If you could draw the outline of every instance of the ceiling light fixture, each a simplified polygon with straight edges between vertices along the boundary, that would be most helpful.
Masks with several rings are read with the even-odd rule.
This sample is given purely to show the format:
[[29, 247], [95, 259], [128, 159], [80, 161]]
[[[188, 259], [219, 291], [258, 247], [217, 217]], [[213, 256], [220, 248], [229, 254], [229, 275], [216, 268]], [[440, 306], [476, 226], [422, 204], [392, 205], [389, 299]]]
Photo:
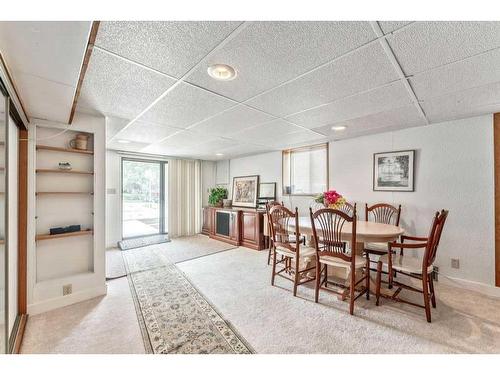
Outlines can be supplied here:
[[121, 140], [117, 140], [117, 142], [123, 144], [127, 144], [131, 142], [129, 140], [125, 140], [119, 139]]
[[224, 154], [222, 153], [216, 153], [216, 156], [224, 156]]
[[345, 126], [332, 126], [331, 128], [332, 130], [337, 132], [338, 131], [342, 131], [346, 130], [347, 127]]
[[207, 70], [208, 74], [213, 78], [217, 80], [224, 81], [228, 81], [233, 80], [236, 76], [237, 75], [236, 70], [232, 67], [228, 65], [222, 64], [215, 64], [210, 66], [209, 66]]

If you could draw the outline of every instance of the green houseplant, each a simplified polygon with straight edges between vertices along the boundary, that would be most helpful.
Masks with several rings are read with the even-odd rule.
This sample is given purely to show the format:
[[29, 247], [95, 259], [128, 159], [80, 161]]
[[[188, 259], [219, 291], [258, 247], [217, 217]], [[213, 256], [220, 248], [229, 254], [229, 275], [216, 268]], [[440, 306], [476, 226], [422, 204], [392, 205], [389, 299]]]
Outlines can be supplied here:
[[226, 188], [218, 187], [211, 189], [208, 201], [211, 206], [222, 206], [222, 201], [227, 198], [228, 192]]

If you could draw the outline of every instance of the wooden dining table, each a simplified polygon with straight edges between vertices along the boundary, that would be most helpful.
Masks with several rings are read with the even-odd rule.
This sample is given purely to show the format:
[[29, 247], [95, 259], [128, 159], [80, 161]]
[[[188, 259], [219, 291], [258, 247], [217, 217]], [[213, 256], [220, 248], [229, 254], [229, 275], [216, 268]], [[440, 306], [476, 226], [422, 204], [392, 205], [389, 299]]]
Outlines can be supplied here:
[[[363, 255], [365, 243], [388, 243], [396, 240], [405, 232], [402, 227], [386, 224], [367, 221], [357, 220], [356, 225], [356, 240], [355, 251], [357, 255]], [[299, 217], [299, 235], [306, 235], [306, 246], [315, 247], [311, 240], [313, 235], [311, 221], [311, 217]], [[327, 268], [329, 269], [328, 276], [344, 280], [344, 285], [348, 286], [350, 278], [350, 271], [344, 268], [331, 266]], [[348, 242], [352, 239], [352, 224], [346, 221], [342, 229], [342, 239]], [[295, 221], [290, 219], [289, 226], [289, 230], [295, 233]], [[375, 293], [375, 280], [371, 279], [370, 286], [371, 291]], [[268, 232], [268, 224], [267, 217], [265, 217], [264, 224], [264, 233]], [[316, 226], [319, 236], [320, 232], [318, 226]], [[353, 248], [352, 244], [349, 245]]]

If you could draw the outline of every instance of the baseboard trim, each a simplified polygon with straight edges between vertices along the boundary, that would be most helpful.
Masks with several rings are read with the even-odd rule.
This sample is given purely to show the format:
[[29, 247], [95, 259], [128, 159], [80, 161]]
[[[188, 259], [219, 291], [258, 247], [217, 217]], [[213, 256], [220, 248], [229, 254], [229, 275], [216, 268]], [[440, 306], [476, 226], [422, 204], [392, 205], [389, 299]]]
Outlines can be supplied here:
[[70, 305], [107, 294], [107, 284], [99, 287], [85, 290], [65, 296], [62, 296], [39, 302], [28, 305], [28, 313], [31, 315], [35, 315], [52, 310]]
[[442, 274], [439, 274], [439, 281], [440, 283], [469, 290], [473, 291], [492, 297], [500, 298], [500, 287], [496, 287], [496, 286], [468, 280], [446, 276]]
[[20, 319], [19, 324], [14, 342], [12, 353], [15, 354], [19, 354], [24, 336], [28, 315], [26, 314], [22, 314], [24, 315], [20, 315]]

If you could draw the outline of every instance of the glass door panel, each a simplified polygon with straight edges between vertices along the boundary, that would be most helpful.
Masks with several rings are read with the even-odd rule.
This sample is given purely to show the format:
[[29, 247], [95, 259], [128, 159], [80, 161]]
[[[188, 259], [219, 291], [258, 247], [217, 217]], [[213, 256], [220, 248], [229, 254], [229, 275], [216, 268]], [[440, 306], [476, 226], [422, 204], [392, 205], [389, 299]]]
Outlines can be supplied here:
[[161, 163], [157, 162], [122, 159], [122, 234], [123, 238], [128, 238], [162, 233], [161, 187], [162, 188], [161, 180], [162, 174]]
[[5, 182], [6, 177], [5, 168], [5, 163], [6, 159], [5, 154], [6, 149], [5, 145], [6, 139], [6, 128], [8, 116], [6, 96], [4, 96], [0, 86], [0, 354], [6, 353], [8, 336], [7, 329], [7, 294], [6, 287], [7, 265], [7, 260], [5, 238], [5, 193], [6, 189]]

